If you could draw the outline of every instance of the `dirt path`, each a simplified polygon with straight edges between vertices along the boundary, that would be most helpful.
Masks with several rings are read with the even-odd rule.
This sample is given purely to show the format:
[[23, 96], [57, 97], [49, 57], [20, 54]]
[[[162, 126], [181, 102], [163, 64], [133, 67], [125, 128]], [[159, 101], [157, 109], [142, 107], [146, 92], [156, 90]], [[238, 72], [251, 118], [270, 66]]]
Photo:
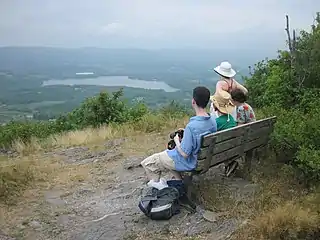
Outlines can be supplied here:
[[[16, 228], [15, 234], [17, 239], [44, 239], [48, 240], [61, 239], [88, 240], [155, 239], [155, 237], [173, 239], [181, 239], [191, 237], [207, 239], [224, 239], [233, 232], [243, 220], [232, 217], [217, 217], [217, 221], [212, 223], [202, 218], [203, 208], [198, 207], [196, 214], [190, 214], [186, 209], [168, 221], [153, 221], [145, 217], [137, 207], [140, 195], [145, 190], [145, 178], [144, 171], [139, 165], [145, 154], [161, 148], [166, 138], [157, 137], [158, 145], [152, 149], [139, 149], [141, 142], [124, 143], [123, 140], [107, 145], [106, 150], [93, 152], [87, 148], [72, 148], [50, 154], [63, 157], [66, 164], [78, 166], [89, 166], [90, 180], [82, 180], [71, 189], [55, 187], [42, 192], [42, 195], [35, 206]], [[244, 180], [235, 178], [227, 179], [223, 178], [218, 167], [207, 174], [206, 178], [222, 187], [227, 186], [231, 193], [229, 197], [238, 200], [251, 194], [253, 190], [249, 183]], [[126, 151], [131, 148], [136, 149], [137, 156], [126, 156], [121, 149], [125, 146]], [[230, 205], [230, 210], [235, 206]]]

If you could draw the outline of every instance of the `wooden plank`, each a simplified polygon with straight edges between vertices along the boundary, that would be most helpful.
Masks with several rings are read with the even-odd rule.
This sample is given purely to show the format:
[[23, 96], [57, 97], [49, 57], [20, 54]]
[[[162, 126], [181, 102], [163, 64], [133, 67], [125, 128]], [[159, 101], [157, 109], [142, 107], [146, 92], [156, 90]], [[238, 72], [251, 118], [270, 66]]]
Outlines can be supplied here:
[[[212, 155], [217, 154], [219, 153], [227, 150], [240, 145], [242, 144], [242, 136], [234, 138], [224, 141], [225, 142], [216, 143], [214, 148], [213, 153]], [[208, 155], [209, 148], [208, 147], [206, 148], [202, 148], [198, 154], [198, 160], [205, 159]]]
[[[273, 126], [276, 121], [276, 117], [269, 117], [271, 118], [264, 119], [251, 123], [239, 126], [208, 135], [204, 137], [202, 143], [202, 147], [198, 155], [198, 170], [202, 169], [206, 171], [211, 167], [215, 166], [227, 161], [231, 158], [238, 156], [242, 156], [244, 152], [246, 152], [250, 150], [266, 144], [268, 142], [270, 133], [273, 131]], [[215, 137], [215, 147], [213, 153], [208, 146], [212, 143]]]
[[227, 161], [231, 158], [242, 154], [242, 148], [240, 144], [239, 146], [217, 154], [212, 156], [211, 159], [209, 159], [207, 158], [202, 160], [198, 160], [198, 165], [197, 169], [204, 169], [208, 162], [209, 160], [209, 166], [212, 167], [217, 165], [223, 162]]
[[[209, 159], [210, 159], [211, 156], [214, 155], [214, 151], [216, 146], [215, 144], [216, 138], [214, 137], [215, 138], [211, 138], [211, 142], [207, 149], [206, 158]], [[210, 162], [208, 161], [207, 160], [203, 166], [203, 170], [206, 171], [210, 168]]]
[[259, 124], [263, 125], [263, 122], [269, 122], [273, 123], [276, 122], [276, 118], [278, 117], [274, 116], [272, 117], [271, 117], [263, 119], [257, 120], [257, 121], [246, 124], [247, 125], [259, 125]]
[[255, 134], [259, 132], [268, 130], [269, 129], [273, 129], [273, 125], [266, 125], [268, 126], [263, 126], [258, 128], [258, 129], [249, 128], [248, 134], [250, 135]]
[[251, 131], [251, 129], [250, 129], [247, 139], [247, 141], [252, 141], [252, 140], [266, 136], [268, 136], [272, 133], [273, 129], [273, 127], [266, 126], [266, 127], [261, 128], [255, 131]]
[[246, 128], [250, 127], [250, 131], [254, 131], [267, 126], [273, 126], [276, 121], [276, 116], [268, 118], [259, 120], [255, 122], [250, 123], [243, 125], [238, 126], [233, 128], [224, 130], [211, 134], [204, 136], [201, 146], [203, 148], [209, 146], [211, 140], [215, 135], [216, 139], [216, 144], [220, 142], [226, 141], [226, 140], [240, 136], [244, 134]]
[[244, 129], [242, 126], [238, 126], [240, 127], [237, 127], [220, 131], [206, 136], [203, 139], [201, 147], [204, 148], [208, 146], [211, 138], [216, 137], [216, 143], [219, 143], [227, 140], [233, 138], [241, 136], [244, 134]]
[[245, 124], [245, 126], [249, 126], [251, 131], [254, 131], [267, 126], [273, 126], [276, 120], [276, 118], [266, 118], [268, 119], [263, 119], [258, 121], [247, 124]]
[[245, 143], [244, 151], [246, 152], [253, 149], [258, 147], [262, 145], [266, 145], [268, 143], [269, 139], [269, 137], [268, 136], [264, 136], [266, 137], [254, 139], [253, 141], [248, 141], [250, 142]]
[[215, 155], [213, 155], [210, 161], [210, 166], [212, 167], [217, 165], [222, 162], [224, 162], [228, 160], [233, 157], [238, 156], [236, 155], [241, 155], [242, 151], [241, 146], [239, 146], [234, 148], [233, 148], [229, 150], [225, 151]]
[[[228, 140], [224, 142], [216, 144], [212, 156], [214, 156], [220, 153], [224, 153], [224, 152], [233, 148], [237, 148], [239, 146], [244, 145], [243, 147], [243, 151], [245, 152], [252, 149], [264, 144], [267, 144], [269, 139], [269, 135], [271, 131], [268, 127], [268, 132], [263, 131], [264, 135], [260, 135], [260, 134], [256, 135], [252, 135], [250, 139], [246, 140], [248, 141], [244, 143], [242, 143], [242, 138], [240, 137]], [[198, 155], [198, 161], [208, 158], [208, 154], [209, 148], [202, 148]]]

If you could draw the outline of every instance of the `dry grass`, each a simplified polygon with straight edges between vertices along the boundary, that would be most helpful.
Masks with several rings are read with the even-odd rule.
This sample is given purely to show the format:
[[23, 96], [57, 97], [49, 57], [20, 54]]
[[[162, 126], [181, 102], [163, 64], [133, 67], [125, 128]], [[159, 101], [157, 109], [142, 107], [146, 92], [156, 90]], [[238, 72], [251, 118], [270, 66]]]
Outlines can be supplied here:
[[244, 227], [235, 235], [234, 239], [302, 239], [319, 239], [320, 235], [320, 217], [319, 213], [320, 209], [319, 203], [320, 197], [320, 193], [315, 193], [295, 201], [288, 201], [283, 204], [277, 205], [270, 209], [263, 212], [251, 220], [250, 224]]
[[[117, 158], [99, 162], [91, 162], [79, 165], [75, 164], [70, 164], [65, 161], [66, 156], [57, 154], [63, 149], [56, 149], [51, 153], [42, 153], [42, 151], [32, 154], [10, 158], [3, 158], [0, 162], [0, 177], [10, 175], [10, 184], [0, 185], [9, 194], [3, 194], [0, 200], [0, 225], [2, 230], [15, 235], [21, 233], [13, 227], [38, 217], [48, 216], [53, 213], [51, 208], [46, 209], [43, 196], [45, 191], [52, 189], [58, 189], [70, 194], [81, 185], [89, 182], [94, 186], [99, 187], [101, 183], [105, 186], [114, 184], [115, 178], [112, 172], [106, 175], [106, 169], [113, 169], [122, 164], [122, 161], [116, 161]], [[157, 151], [164, 148], [164, 144], [167, 140], [169, 132], [177, 126], [184, 124], [182, 119], [181, 123], [172, 121], [168, 129], [162, 128], [160, 133], [143, 134], [138, 129], [135, 130], [132, 125], [125, 128], [119, 129], [115, 127], [88, 130], [72, 134], [59, 139], [61, 146], [68, 146], [76, 144], [85, 145], [81, 142], [86, 141], [94, 146], [87, 151], [103, 151], [106, 149], [100, 149], [107, 139], [117, 138], [128, 135], [125, 142], [121, 142], [120, 146], [116, 145], [117, 150], [124, 160], [126, 154], [131, 156], [148, 154], [151, 151]], [[73, 137], [79, 141], [64, 142], [64, 139], [69, 139]], [[101, 132], [100, 136], [95, 137], [92, 131]], [[90, 141], [82, 137], [83, 135], [92, 136]], [[20, 171], [12, 171], [12, 169], [17, 169]], [[0, 189], [0, 193], [5, 192]], [[22, 234], [28, 234], [26, 231]], [[27, 239], [35, 239], [31, 237]]]
[[155, 132], [161, 132], [167, 129], [172, 130], [185, 125], [188, 121], [188, 117], [181, 119], [176, 119], [159, 115], [147, 115], [137, 122], [122, 124], [124, 125], [115, 125], [103, 126], [99, 128], [88, 128], [84, 130], [73, 131], [50, 136], [45, 140], [41, 140], [34, 138], [28, 143], [25, 143], [18, 141], [13, 144], [12, 149], [21, 155], [28, 155], [43, 151], [45, 151], [56, 148], [76, 146], [86, 146], [117, 138], [125, 137], [148, 133]]
[[292, 169], [283, 165], [269, 162], [265, 165], [258, 168], [252, 176], [253, 182], [257, 184], [259, 188], [251, 198], [242, 199], [238, 199], [234, 191], [229, 191], [227, 186], [220, 186], [211, 182], [204, 182], [202, 195], [202, 202], [208, 208], [214, 211], [223, 212], [225, 216], [234, 217], [240, 219], [249, 219], [248, 223], [232, 236], [232, 239], [238, 240], [257, 239], [270, 239], [274, 240], [283, 239], [320, 239], [320, 190], [307, 190], [304, 186], [299, 184]]
[[[3, 157], [0, 161], [0, 201], [7, 203], [12, 203], [28, 186], [38, 182], [60, 184], [71, 182], [80, 182], [85, 180], [83, 176], [89, 176], [88, 171], [88, 167], [77, 166], [77, 167], [66, 165], [61, 159], [45, 157], [42, 154], [43, 151], [49, 151], [54, 149], [67, 148], [73, 146], [97, 146], [102, 145], [106, 141], [117, 138], [128, 137], [138, 138], [141, 135], [152, 132], [161, 133], [171, 131], [186, 124], [188, 117], [180, 120], [167, 118], [159, 116], [146, 115], [141, 121], [133, 123], [121, 125], [116, 125], [104, 126], [97, 129], [89, 128], [84, 130], [74, 131], [52, 136], [45, 140], [32, 139], [30, 143], [26, 144], [18, 141], [14, 144], [13, 148], [20, 155], [14, 158]], [[135, 152], [146, 153], [148, 146], [148, 138], [141, 138], [130, 141], [132, 146], [125, 146], [130, 153]], [[158, 146], [163, 148], [165, 146]]]
[[8, 203], [14, 199], [17, 195], [27, 187], [30, 182], [34, 180], [35, 175], [34, 170], [30, 163], [31, 162], [26, 162], [22, 161], [9, 163], [11, 161], [2, 159], [1, 163], [0, 172], [0, 202], [2, 201]]
[[29, 187], [35, 186], [36, 183], [45, 186], [54, 181], [54, 175], [62, 169], [63, 163], [58, 160], [60, 159], [47, 158], [43, 156], [34, 155], [31, 157], [23, 157], [9, 158], [3, 159], [0, 163], [0, 202], [11, 205], [16, 203], [23, 192]]

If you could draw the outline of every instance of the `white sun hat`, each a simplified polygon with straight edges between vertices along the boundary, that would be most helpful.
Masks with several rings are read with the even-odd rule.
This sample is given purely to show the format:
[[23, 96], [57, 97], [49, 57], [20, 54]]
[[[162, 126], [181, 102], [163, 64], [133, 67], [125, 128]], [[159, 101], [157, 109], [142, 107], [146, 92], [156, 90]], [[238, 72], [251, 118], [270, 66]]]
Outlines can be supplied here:
[[236, 74], [236, 72], [233, 68], [232, 70], [232, 65], [228, 62], [224, 61], [226, 62], [220, 62], [222, 63], [218, 66], [214, 68], [214, 71], [220, 75], [225, 77], [229, 77], [230, 78], [235, 76]]

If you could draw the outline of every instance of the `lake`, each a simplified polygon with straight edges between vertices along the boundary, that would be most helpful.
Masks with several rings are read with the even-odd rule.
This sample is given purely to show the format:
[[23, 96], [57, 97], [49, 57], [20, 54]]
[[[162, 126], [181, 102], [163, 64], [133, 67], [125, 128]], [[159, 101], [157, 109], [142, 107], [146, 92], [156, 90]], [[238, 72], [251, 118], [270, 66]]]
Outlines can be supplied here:
[[164, 82], [158, 81], [148, 81], [136, 79], [131, 79], [127, 76], [102, 76], [94, 78], [73, 78], [61, 80], [55, 79], [49, 80], [43, 82], [42, 86], [63, 85], [71, 86], [80, 85], [88, 85], [116, 87], [125, 87], [138, 88], [154, 90], [163, 90], [166, 92], [175, 92], [179, 90], [170, 86]]

